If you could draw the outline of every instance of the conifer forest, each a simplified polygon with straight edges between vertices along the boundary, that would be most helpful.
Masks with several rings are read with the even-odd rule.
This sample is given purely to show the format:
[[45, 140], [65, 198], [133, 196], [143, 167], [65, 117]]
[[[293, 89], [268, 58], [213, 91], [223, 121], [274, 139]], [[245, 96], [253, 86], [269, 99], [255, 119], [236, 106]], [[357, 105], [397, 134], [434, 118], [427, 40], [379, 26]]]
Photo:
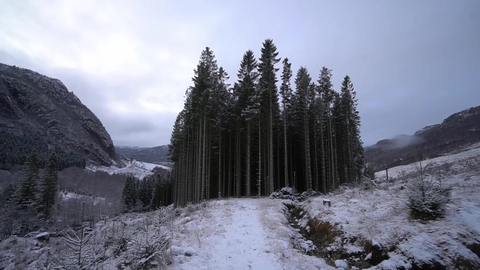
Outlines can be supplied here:
[[353, 83], [349, 76], [345, 75], [339, 89], [335, 90], [332, 81], [332, 71], [325, 66], [317, 73], [311, 73], [304, 67], [300, 67], [294, 75], [288, 58], [281, 59], [273, 40], [268, 39], [263, 42], [259, 59], [250, 49], [244, 53], [233, 85], [227, 82], [230, 78], [226, 71], [218, 65], [213, 51], [208, 47], [203, 50], [192, 80], [192, 86], [186, 90], [184, 108], [177, 116], [171, 137], [170, 154], [174, 167], [172, 174], [174, 181], [174, 203], [179, 206], [219, 197], [267, 196], [281, 187], [292, 187], [299, 191], [310, 191], [329, 192], [342, 184], [357, 182], [361, 179], [365, 164], [363, 146], [360, 137], [360, 117], [357, 109], [358, 103]]

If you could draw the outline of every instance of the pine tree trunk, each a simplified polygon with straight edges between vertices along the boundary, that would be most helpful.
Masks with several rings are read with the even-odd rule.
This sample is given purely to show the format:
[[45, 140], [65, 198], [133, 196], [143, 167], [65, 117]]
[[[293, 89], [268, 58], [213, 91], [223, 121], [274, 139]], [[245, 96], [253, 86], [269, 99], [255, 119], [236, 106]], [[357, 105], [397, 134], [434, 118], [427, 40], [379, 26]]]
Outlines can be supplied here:
[[237, 198], [241, 196], [241, 183], [242, 175], [241, 148], [241, 136], [240, 125], [238, 122], [237, 127], [237, 136], [236, 159], [236, 166], [237, 170], [236, 175], [236, 188], [235, 192]]
[[250, 142], [251, 138], [250, 129], [250, 121], [247, 121], [247, 125], [246, 132], [247, 134], [246, 155], [246, 196], [248, 197], [250, 196], [250, 192], [251, 186], [250, 188], [251, 178], [251, 149]]
[[221, 183], [222, 175], [222, 132], [220, 128], [219, 137], [219, 149], [218, 168], [218, 184], [217, 182], [218, 188], [218, 196], [219, 198], [222, 197], [222, 187]]
[[261, 154], [262, 156], [262, 151], [261, 138], [262, 140], [261, 133], [261, 122], [259, 119], [258, 130], [258, 179], [257, 183], [258, 189], [258, 196], [261, 196], [261, 191], [262, 183], [261, 179], [262, 175], [262, 159]]
[[305, 108], [304, 119], [304, 137], [305, 143], [304, 147], [305, 151], [305, 175], [307, 183], [307, 190], [313, 189], [312, 188], [311, 165], [310, 154], [310, 146], [309, 133], [309, 129], [308, 125], [309, 125], [308, 119], [308, 115], [306, 110]]
[[200, 199], [203, 200], [205, 199], [205, 195], [206, 175], [206, 136], [207, 138], [206, 129], [206, 115], [204, 112], [203, 123], [203, 130], [202, 155], [202, 167], [201, 176], [202, 180], [201, 185], [201, 194]]
[[207, 159], [206, 160], [206, 176], [205, 193], [205, 197], [207, 200], [211, 198], [210, 195], [210, 186], [211, 168], [211, 140], [210, 136], [208, 136], [209, 138], [207, 141], [207, 145], [206, 150], [207, 154], [206, 155]]
[[320, 121], [321, 128], [320, 126], [321, 132], [320, 132], [321, 152], [321, 176], [322, 190], [325, 194], [327, 192], [326, 175], [326, 165], [325, 167], [326, 159], [326, 155], [324, 137], [324, 131], [322, 127], [323, 126], [322, 119]]
[[201, 154], [202, 146], [201, 148], [202, 139], [201, 134], [202, 136], [202, 123], [200, 120], [199, 123], [198, 135], [197, 156], [197, 174], [193, 177], [195, 177], [194, 181], [196, 188], [196, 192], [195, 196], [194, 203], [198, 203], [200, 201], [201, 197], [201, 185], [202, 187], [201, 178], [202, 173], [201, 168], [201, 162], [202, 152]]
[[226, 196], [229, 197], [232, 195], [232, 183], [233, 173], [232, 169], [233, 157], [233, 148], [234, 148], [233, 144], [233, 140], [232, 138], [233, 134], [230, 133], [229, 148], [228, 170], [227, 188], [227, 192]]
[[273, 90], [269, 89], [270, 102], [269, 111], [270, 109], [269, 116], [270, 114], [269, 121], [269, 150], [268, 154], [269, 158], [268, 171], [268, 178], [269, 182], [268, 191], [267, 195], [273, 193], [274, 191], [274, 169], [273, 140], [273, 108], [272, 95], [272, 91]]
[[284, 186], [287, 187], [289, 186], [288, 167], [288, 157], [287, 138], [287, 131], [286, 114], [286, 110], [285, 101], [283, 101], [283, 115], [284, 135]]
[[[315, 191], [319, 191], [319, 185], [318, 181], [319, 175], [318, 168], [318, 164], [317, 139], [317, 129], [315, 124], [314, 124], [313, 129], [314, 129], [313, 134], [314, 132], [313, 145], [314, 155], [313, 159], [314, 169], [314, 175], [313, 188]], [[315, 123], [315, 119], [314, 122]]]
[[329, 156], [330, 162], [330, 167], [331, 187], [334, 188], [335, 186], [335, 172], [334, 157], [333, 138], [331, 122], [331, 115], [329, 114], [328, 124], [329, 126], [329, 141], [330, 153], [329, 151], [330, 157]]

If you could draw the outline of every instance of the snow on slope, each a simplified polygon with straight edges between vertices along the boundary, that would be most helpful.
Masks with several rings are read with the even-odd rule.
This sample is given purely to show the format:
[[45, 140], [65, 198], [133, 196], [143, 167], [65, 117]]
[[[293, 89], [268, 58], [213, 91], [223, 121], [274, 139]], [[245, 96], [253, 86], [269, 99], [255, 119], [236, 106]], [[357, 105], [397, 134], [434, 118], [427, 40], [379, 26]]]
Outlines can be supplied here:
[[321, 259], [305, 255], [292, 247], [291, 240], [291, 235], [297, 233], [289, 226], [284, 213], [284, 207], [281, 201], [263, 198], [259, 199], [232, 199], [206, 202], [198, 206], [189, 206], [185, 212], [190, 214], [183, 215], [174, 222], [176, 230], [173, 237], [172, 250], [174, 257], [174, 262], [170, 268], [175, 269], [257, 269], [261, 270], [294, 269], [333, 269]]
[[97, 171], [102, 171], [106, 172], [110, 174], [130, 174], [140, 179], [142, 179], [147, 176], [153, 174], [152, 170], [157, 167], [159, 167], [168, 170], [172, 169], [168, 167], [163, 165], [149, 163], [133, 160], [129, 161], [126, 161], [126, 166], [121, 168], [113, 165], [109, 167], [105, 166], [87, 166], [86, 170]]
[[[434, 158], [422, 161], [422, 166], [426, 166], [428, 165], [436, 167], [446, 164], [453, 164], [458, 163], [475, 158], [480, 157], [480, 144], [478, 143], [467, 147], [464, 151]], [[398, 177], [405, 173], [406, 174], [416, 171], [418, 165], [416, 162], [411, 164], [405, 165], [389, 168], [388, 171], [389, 177], [397, 178]], [[375, 173], [376, 178], [386, 178], [386, 171], [384, 170]]]
[[76, 193], [67, 191], [62, 191], [59, 193], [59, 197], [61, 200], [80, 199], [88, 199], [93, 201], [93, 205], [97, 205], [100, 202], [104, 202], [106, 199], [103, 197], [88, 196], [86, 195]]
[[[451, 202], [447, 206], [445, 219], [423, 222], [409, 218], [409, 210], [406, 204], [407, 200], [406, 188], [410, 177], [402, 177], [403, 171], [407, 174], [415, 171], [415, 164], [407, 165], [389, 169], [390, 176], [399, 178], [389, 181], [381, 178], [376, 180], [377, 184], [367, 189], [361, 187], [343, 188], [325, 196], [321, 196], [304, 202], [303, 206], [310, 216], [336, 225], [343, 233], [343, 239], [366, 239], [388, 251], [389, 258], [371, 269], [395, 269], [399, 267], [411, 268], [414, 264], [418, 266], [428, 263], [437, 262], [449, 269], [459, 268], [463, 258], [475, 264], [464, 269], [472, 269], [480, 266], [480, 258], [473, 252], [475, 244], [480, 245], [480, 148], [472, 148], [464, 152], [421, 162], [434, 165], [434, 173], [442, 178], [442, 185], [452, 186]], [[332, 250], [346, 248], [344, 244], [336, 242], [331, 246]], [[331, 207], [323, 206], [323, 199], [331, 199]], [[354, 241], [353, 246], [363, 250], [361, 242]], [[383, 177], [383, 173], [377, 173], [377, 177]], [[446, 164], [450, 166], [438, 166]]]

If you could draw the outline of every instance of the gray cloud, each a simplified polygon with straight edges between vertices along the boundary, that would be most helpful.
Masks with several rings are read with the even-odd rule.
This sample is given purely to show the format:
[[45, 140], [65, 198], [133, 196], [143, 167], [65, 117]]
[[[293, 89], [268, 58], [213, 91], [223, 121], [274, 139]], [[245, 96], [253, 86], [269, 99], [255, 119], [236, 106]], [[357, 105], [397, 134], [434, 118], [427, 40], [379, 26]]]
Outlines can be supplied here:
[[400, 134], [411, 134], [423, 126], [439, 122], [452, 113], [473, 106], [480, 105], [480, 52], [480, 38], [477, 34], [480, 30], [480, 2], [475, 0], [457, 1], [356, 1], [342, 2], [320, 1], [305, 2], [285, 1], [216, 1], [209, 5], [196, 1], [54, 1], [47, 5], [34, 1], [5, 1], [0, 12], [0, 62], [30, 68], [61, 80], [99, 117], [117, 145], [151, 146], [168, 143], [174, 119], [183, 106], [184, 91], [191, 83], [191, 77], [201, 51], [205, 46], [210, 46], [216, 54], [218, 62], [230, 73], [233, 82], [243, 53], [250, 48], [258, 55], [264, 38], [273, 38], [282, 57], [289, 57], [295, 69], [305, 64], [315, 79], [323, 65], [333, 69], [334, 85], [338, 91], [343, 76], [350, 74], [356, 89], [362, 121], [362, 138], [367, 145]]

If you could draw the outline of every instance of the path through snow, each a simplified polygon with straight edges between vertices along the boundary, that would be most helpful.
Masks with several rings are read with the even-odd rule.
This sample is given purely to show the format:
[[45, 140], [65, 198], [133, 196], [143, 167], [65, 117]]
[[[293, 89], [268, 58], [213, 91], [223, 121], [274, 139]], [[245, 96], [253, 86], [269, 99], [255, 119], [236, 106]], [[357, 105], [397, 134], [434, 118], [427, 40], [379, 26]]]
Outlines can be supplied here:
[[174, 236], [172, 250], [174, 257], [173, 269], [259, 269], [263, 270], [276, 269], [331, 269], [323, 260], [305, 255], [292, 248], [289, 237], [291, 230], [288, 226], [286, 219], [282, 212], [282, 202], [263, 199], [233, 199], [207, 202], [204, 206], [191, 206], [190, 212], [186, 207], [182, 217], [177, 219], [175, 225], [177, 229]]

